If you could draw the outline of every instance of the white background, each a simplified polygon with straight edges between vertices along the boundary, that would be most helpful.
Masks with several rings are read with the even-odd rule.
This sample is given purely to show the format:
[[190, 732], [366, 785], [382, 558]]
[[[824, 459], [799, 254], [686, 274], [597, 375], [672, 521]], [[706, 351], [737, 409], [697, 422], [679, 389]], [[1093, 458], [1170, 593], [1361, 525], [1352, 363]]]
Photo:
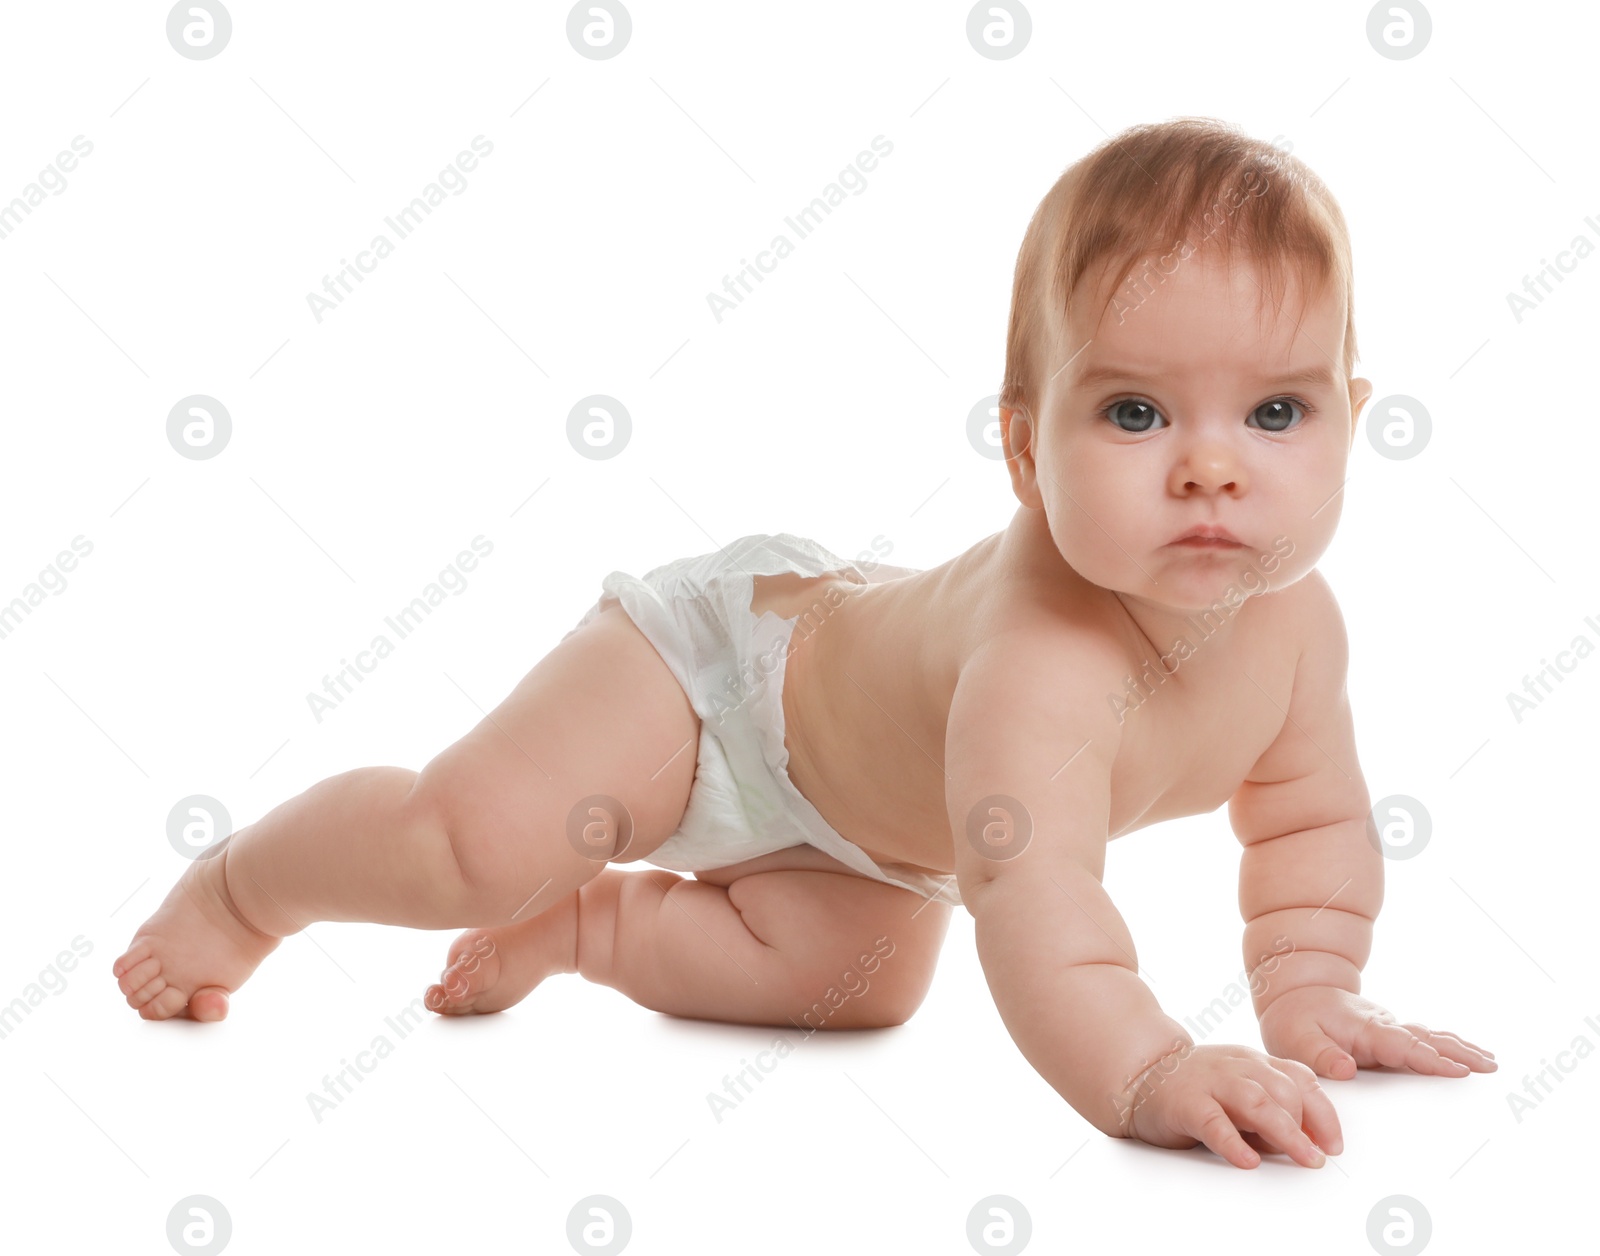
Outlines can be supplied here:
[[[561, 4], [337, 5], [238, 3], [231, 42], [214, 60], [185, 60], [167, 43], [163, 4], [8, 6], [0, 50], [0, 204], [19, 194], [79, 134], [94, 150], [0, 245], [0, 603], [20, 595], [78, 534], [94, 551], [0, 645], [7, 830], [0, 1003], [23, 996], [78, 935], [93, 951], [0, 1042], [7, 1247], [165, 1253], [168, 1210], [191, 1193], [220, 1200], [234, 1221], [229, 1251], [563, 1251], [571, 1205], [602, 1192], [630, 1210], [634, 1252], [967, 1252], [966, 1214], [986, 1194], [1011, 1195], [1032, 1215], [1032, 1250], [1228, 1250], [1247, 1240], [1309, 1253], [1367, 1251], [1367, 1214], [1393, 1193], [1425, 1205], [1439, 1253], [1583, 1246], [1578, 1163], [1591, 1164], [1599, 1057], [1587, 1057], [1519, 1124], [1506, 1097], [1580, 1035], [1600, 1046], [1593, 920], [1596, 656], [1519, 724], [1505, 697], [1580, 634], [1600, 643], [1593, 504], [1598, 439], [1592, 379], [1600, 258], [1589, 258], [1519, 324], [1505, 298], [1600, 216], [1593, 138], [1594, 12], [1571, 5], [1434, 5], [1431, 43], [1408, 61], [1377, 54], [1360, 3], [1034, 7], [1031, 43], [1013, 60], [986, 60], [966, 41], [966, 5], [634, 5], [632, 42], [610, 61], [577, 55]], [[1350, 689], [1369, 789], [1421, 799], [1434, 821], [1427, 850], [1387, 866], [1389, 888], [1363, 990], [1405, 1019], [1456, 1031], [1498, 1053], [1501, 1071], [1459, 1080], [1374, 1073], [1330, 1084], [1348, 1150], [1319, 1172], [1272, 1157], [1255, 1171], [1103, 1137], [1046, 1087], [1012, 1045], [987, 996], [966, 913], [956, 913], [932, 993], [904, 1027], [810, 1038], [719, 1124], [705, 1101], [774, 1031], [669, 1019], [574, 977], [555, 978], [508, 1014], [417, 1030], [320, 1124], [305, 1099], [438, 975], [451, 934], [325, 923], [283, 944], [215, 1024], [146, 1023], [125, 1006], [109, 967], [182, 869], [164, 828], [176, 800], [205, 792], [243, 824], [318, 780], [363, 763], [418, 766], [473, 725], [579, 619], [608, 570], [643, 570], [753, 532], [792, 531], [852, 556], [884, 535], [897, 565], [933, 567], [1006, 525], [1015, 506], [1003, 468], [968, 445], [967, 412], [999, 387], [1013, 262], [1031, 211], [1063, 168], [1124, 126], [1189, 113], [1289, 142], [1336, 192], [1353, 232], [1361, 374], [1427, 406], [1434, 434], [1421, 456], [1398, 462], [1357, 436], [1339, 534], [1321, 566], [1340, 596], [1352, 642]], [[1225, 810], [1139, 832], [1111, 848], [1106, 877], [1167, 1011], [1192, 1016], [1239, 976], [1238, 856]], [[479, 533], [495, 548], [450, 601], [320, 724], [305, 699]], [[305, 299], [480, 133], [495, 147], [454, 195], [319, 324]], [[880, 134], [895, 147], [854, 195], [719, 324], [705, 299]], [[621, 399], [635, 426], [620, 457], [586, 460], [566, 440], [568, 409], [593, 392]], [[182, 459], [165, 438], [172, 404], [200, 392], [229, 408], [234, 432], [215, 459]], [[1246, 1007], [1215, 1038], [1261, 1044]]]

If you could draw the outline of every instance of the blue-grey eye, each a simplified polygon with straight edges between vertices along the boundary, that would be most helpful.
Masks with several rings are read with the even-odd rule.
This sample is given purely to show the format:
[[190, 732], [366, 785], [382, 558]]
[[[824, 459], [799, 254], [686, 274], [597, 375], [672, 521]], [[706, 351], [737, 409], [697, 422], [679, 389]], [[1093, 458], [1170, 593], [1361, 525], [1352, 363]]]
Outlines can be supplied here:
[[1296, 425], [1293, 410], [1297, 408], [1302, 410], [1302, 420], [1304, 416], [1303, 408], [1291, 398], [1278, 398], [1263, 404], [1256, 409], [1253, 417], [1259, 417], [1261, 429], [1272, 432], [1280, 432], [1285, 431]]
[[1114, 402], [1102, 411], [1120, 430], [1132, 433], [1149, 431], [1160, 413], [1147, 403], [1131, 398], [1127, 398]]

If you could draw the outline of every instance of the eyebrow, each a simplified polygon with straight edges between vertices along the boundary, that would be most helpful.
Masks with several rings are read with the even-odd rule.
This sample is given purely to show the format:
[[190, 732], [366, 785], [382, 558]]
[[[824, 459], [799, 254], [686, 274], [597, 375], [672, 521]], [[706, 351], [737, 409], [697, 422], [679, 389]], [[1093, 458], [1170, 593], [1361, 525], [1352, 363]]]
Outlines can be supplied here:
[[[1112, 381], [1140, 382], [1150, 380], [1161, 380], [1170, 377], [1171, 372], [1162, 370], [1142, 372], [1134, 368], [1108, 364], [1088, 367], [1076, 375], [1076, 384], [1081, 387], [1092, 383]], [[1279, 374], [1261, 375], [1257, 379], [1268, 384], [1287, 384], [1333, 386], [1334, 379], [1331, 367], [1325, 363]]]

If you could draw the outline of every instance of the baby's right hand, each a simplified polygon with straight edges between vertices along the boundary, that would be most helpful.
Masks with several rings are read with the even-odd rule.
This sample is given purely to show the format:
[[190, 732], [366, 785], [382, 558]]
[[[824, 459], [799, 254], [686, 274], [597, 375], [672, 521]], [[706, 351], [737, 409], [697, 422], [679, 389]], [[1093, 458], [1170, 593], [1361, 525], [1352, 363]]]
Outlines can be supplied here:
[[1253, 1168], [1261, 1162], [1258, 1150], [1282, 1151], [1306, 1167], [1320, 1167], [1326, 1161], [1318, 1145], [1334, 1155], [1342, 1151], [1342, 1135], [1335, 1109], [1309, 1066], [1238, 1045], [1183, 1046], [1146, 1070], [1128, 1097], [1133, 1111], [1124, 1119], [1127, 1135], [1159, 1147], [1183, 1149], [1201, 1142], [1239, 1168]]

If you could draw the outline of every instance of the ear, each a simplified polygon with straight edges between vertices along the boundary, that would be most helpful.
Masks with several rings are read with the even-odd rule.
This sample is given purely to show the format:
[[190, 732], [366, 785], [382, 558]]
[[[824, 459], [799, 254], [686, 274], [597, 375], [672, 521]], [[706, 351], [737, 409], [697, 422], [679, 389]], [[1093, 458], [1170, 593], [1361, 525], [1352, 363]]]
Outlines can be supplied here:
[[1352, 378], [1349, 382], [1349, 391], [1351, 411], [1351, 425], [1350, 440], [1352, 444], [1358, 425], [1360, 414], [1371, 397], [1373, 390], [1372, 382], [1364, 378]]
[[1035, 434], [1033, 422], [1026, 413], [1016, 408], [999, 406], [1002, 446], [1015, 495], [1023, 505], [1036, 509], [1043, 509], [1043, 503], [1037, 486], [1037, 469], [1034, 457]]

